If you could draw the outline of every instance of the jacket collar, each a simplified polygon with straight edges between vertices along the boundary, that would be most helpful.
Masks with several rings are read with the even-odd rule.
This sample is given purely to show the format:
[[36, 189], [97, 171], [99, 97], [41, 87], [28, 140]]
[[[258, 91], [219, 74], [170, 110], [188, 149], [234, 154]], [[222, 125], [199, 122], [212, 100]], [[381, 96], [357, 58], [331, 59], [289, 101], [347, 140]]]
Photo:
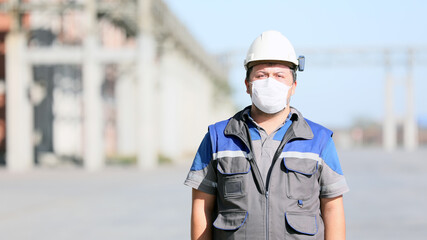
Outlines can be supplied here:
[[[247, 107], [237, 113], [231, 118], [226, 127], [224, 131], [224, 135], [234, 135], [238, 137], [244, 141], [249, 139], [249, 135], [248, 130], [247, 123], [248, 118], [247, 111], [250, 111], [251, 106], [247, 106]], [[292, 124], [289, 129], [287, 134], [292, 134], [291, 137], [292, 138], [312, 139], [314, 135], [310, 127], [299, 111], [292, 107], [291, 108], [291, 116]], [[248, 142], [245, 143], [249, 146]]]

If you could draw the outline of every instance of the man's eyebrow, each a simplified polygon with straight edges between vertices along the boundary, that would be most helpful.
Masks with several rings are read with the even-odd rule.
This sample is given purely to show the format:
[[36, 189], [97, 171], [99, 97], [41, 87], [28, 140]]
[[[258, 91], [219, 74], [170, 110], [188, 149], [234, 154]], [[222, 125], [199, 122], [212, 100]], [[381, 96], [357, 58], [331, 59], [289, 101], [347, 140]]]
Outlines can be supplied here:
[[274, 73], [289, 73], [292, 71], [290, 70], [280, 70], [276, 72]]

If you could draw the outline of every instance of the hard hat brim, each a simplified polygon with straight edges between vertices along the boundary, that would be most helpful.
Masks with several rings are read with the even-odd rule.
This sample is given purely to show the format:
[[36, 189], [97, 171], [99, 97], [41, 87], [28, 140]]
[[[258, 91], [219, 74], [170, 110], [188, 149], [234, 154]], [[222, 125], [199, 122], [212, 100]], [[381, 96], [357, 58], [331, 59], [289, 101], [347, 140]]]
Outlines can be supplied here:
[[256, 65], [263, 64], [282, 64], [287, 66], [292, 69], [296, 69], [297, 65], [293, 63], [288, 61], [276, 60], [255, 60], [257, 61], [252, 61], [247, 63], [245, 66], [246, 70], [247, 70], [252, 67]]

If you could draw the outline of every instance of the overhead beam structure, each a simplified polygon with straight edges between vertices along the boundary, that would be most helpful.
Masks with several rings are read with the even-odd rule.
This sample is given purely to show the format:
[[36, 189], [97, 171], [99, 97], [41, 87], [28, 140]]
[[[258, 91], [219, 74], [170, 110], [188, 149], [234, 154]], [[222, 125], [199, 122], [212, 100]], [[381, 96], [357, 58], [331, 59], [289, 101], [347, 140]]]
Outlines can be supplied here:
[[[103, 76], [102, 65], [107, 63], [126, 64], [134, 64], [137, 78], [137, 130], [137, 149], [138, 165], [142, 169], [154, 168], [157, 164], [157, 150], [154, 144], [156, 136], [154, 131], [153, 96], [155, 89], [153, 80], [156, 76], [154, 65], [157, 52], [166, 38], [173, 41], [175, 47], [194, 63], [204, 70], [206, 74], [219, 81], [224, 79], [220, 73], [224, 71], [214, 59], [204, 51], [182, 24], [173, 15], [162, 1], [158, 0], [117, 1], [113, 2], [106, 1], [88, 0], [81, 3], [74, 1], [60, 3], [42, 2], [26, 2], [18, 0], [0, 3], [0, 12], [7, 12], [14, 21], [6, 42], [7, 72], [6, 80], [7, 84], [7, 147], [7, 167], [11, 170], [17, 169], [26, 170], [31, 169], [33, 164], [34, 146], [32, 142], [33, 130], [33, 109], [32, 104], [27, 96], [27, 91], [32, 84], [31, 71], [33, 65], [48, 65], [67, 64], [82, 65], [84, 109], [84, 149], [83, 160], [85, 168], [91, 171], [101, 169], [104, 163], [102, 128], [103, 124], [102, 99], [100, 93]], [[82, 46], [27, 47], [27, 38], [21, 24], [22, 15], [37, 12], [60, 14], [70, 9], [83, 11], [85, 16], [85, 35]], [[123, 47], [118, 49], [104, 49], [97, 38], [97, 22], [100, 17], [104, 17], [125, 30], [127, 35], [135, 37], [137, 44], [136, 48]]]

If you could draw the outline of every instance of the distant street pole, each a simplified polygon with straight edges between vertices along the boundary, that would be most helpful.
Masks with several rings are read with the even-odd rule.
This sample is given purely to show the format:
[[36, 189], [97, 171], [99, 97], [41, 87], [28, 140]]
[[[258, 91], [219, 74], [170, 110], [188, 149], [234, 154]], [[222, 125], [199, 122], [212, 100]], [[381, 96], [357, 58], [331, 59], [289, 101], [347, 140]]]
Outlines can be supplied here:
[[414, 95], [413, 71], [413, 63], [414, 53], [412, 49], [408, 49], [407, 55], [408, 57], [407, 67], [406, 88], [406, 113], [404, 119], [404, 146], [406, 150], [411, 151], [415, 150], [418, 146], [418, 129], [416, 119]]
[[391, 71], [390, 52], [386, 50], [384, 53], [385, 79], [385, 84], [384, 91], [385, 89], [384, 100], [384, 109], [383, 132], [383, 146], [385, 150], [390, 151], [395, 150], [397, 143], [397, 131], [396, 126], [397, 128], [396, 121], [394, 111], [394, 82]]

